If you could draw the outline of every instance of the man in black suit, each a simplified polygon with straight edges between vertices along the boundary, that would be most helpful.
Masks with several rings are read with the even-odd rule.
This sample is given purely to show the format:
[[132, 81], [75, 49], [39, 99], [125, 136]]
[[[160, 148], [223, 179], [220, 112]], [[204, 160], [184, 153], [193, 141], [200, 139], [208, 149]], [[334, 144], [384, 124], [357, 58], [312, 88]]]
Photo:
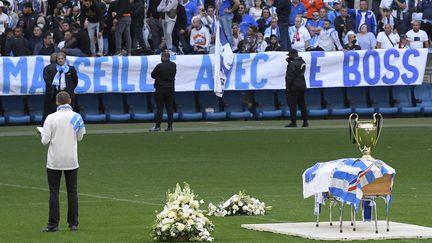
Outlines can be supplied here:
[[55, 112], [57, 108], [56, 101], [56, 95], [61, 91], [66, 91], [70, 95], [71, 101], [71, 106], [74, 106], [75, 99], [75, 95], [74, 91], [78, 83], [77, 73], [74, 67], [66, 64], [66, 55], [61, 52], [51, 55], [51, 63], [45, 67], [43, 71], [43, 75], [45, 83], [45, 95], [44, 102], [43, 123], [48, 115]]
[[164, 131], [172, 131], [173, 129], [172, 125], [173, 121], [174, 103], [175, 82], [176, 70], [176, 64], [170, 60], [170, 55], [169, 50], [165, 49], [161, 55], [161, 59], [162, 63], [158, 64], [151, 73], [151, 77], [156, 80], [154, 84], [155, 90], [155, 97], [156, 101], [157, 111], [155, 119], [155, 126], [148, 131], [152, 132], [156, 132], [160, 131], [160, 125], [162, 121], [163, 111], [163, 107], [165, 106], [167, 112], [168, 120], [168, 126]]

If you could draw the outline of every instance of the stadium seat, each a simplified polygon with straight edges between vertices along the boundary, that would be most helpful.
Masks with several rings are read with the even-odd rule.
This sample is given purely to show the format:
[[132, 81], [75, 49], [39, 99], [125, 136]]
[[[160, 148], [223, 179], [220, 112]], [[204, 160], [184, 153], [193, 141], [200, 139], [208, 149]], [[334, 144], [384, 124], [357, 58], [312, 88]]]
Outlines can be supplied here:
[[421, 107], [416, 107], [413, 101], [413, 96], [411, 88], [411, 86], [393, 86], [392, 89], [392, 95], [393, 101], [396, 107], [398, 107], [398, 112], [404, 114], [413, 114], [420, 113], [421, 111]]
[[27, 97], [27, 101], [28, 105], [30, 118], [32, 123], [38, 123], [40, 124], [42, 122], [44, 105], [44, 95], [32, 95]]
[[209, 91], [198, 92], [198, 97], [199, 103], [203, 110], [204, 114], [204, 119], [207, 120], [221, 120], [226, 119], [227, 115], [227, 113], [221, 109], [221, 99], [214, 94], [216, 93]]
[[415, 86], [414, 89], [414, 96], [416, 100], [417, 106], [421, 107], [422, 113], [427, 114], [432, 114], [432, 85], [430, 84], [422, 84], [424, 85]]
[[378, 86], [376, 87], [370, 87], [369, 91], [369, 95], [372, 107], [374, 108], [376, 113], [377, 112], [383, 114], [393, 115], [397, 114], [398, 110], [398, 108], [392, 106], [390, 95], [390, 87], [384, 86]]
[[154, 114], [151, 110], [151, 105], [149, 97], [147, 93], [127, 93], [126, 96], [128, 108], [132, 120], [137, 121], [153, 121], [154, 119]]
[[106, 120], [106, 115], [101, 113], [99, 108], [100, 106], [99, 95], [97, 94], [78, 94], [76, 97], [77, 102], [80, 113], [85, 121], [88, 122], [105, 122]]
[[252, 117], [252, 113], [250, 112], [248, 108], [252, 107], [252, 103], [250, 99], [250, 93], [247, 91], [225, 91], [222, 98], [224, 110], [225, 111], [227, 112], [227, 118], [232, 119], [248, 119]]
[[[153, 92], [151, 95], [151, 99], [153, 103], [152, 102], [153, 106], [153, 110], [156, 115], [157, 108], [156, 110], [156, 102], [155, 97]], [[173, 119], [174, 121], [179, 119], [179, 115], [177, 111], [176, 113], [175, 107], [176, 108], [174, 103], [174, 108]], [[164, 106], [164, 111], [162, 119], [163, 121], [167, 121], [167, 114]]]
[[322, 107], [322, 102], [321, 89], [315, 88], [311, 88], [306, 90], [305, 96], [307, 107], [308, 115], [312, 117], [323, 117], [328, 115], [329, 114], [329, 110], [325, 108]]
[[350, 107], [352, 108], [353, 112], [360, 114], [370, 114], [374, 113], [375, 109], [373, 107], [369, 107], [368, 102], [368, 97], [367, 88], [365, 87], [351, 87], [346, 89], [347, 100]]
[[26, 124], [30, 123], [30, 117], [25, 111], [26, 107], [25, 106], [25, 96], [2, 96], [2, 102], [4, 113], [5, 120], [6, 124], [15, 125], [19, 125]]
[[106, 93], [102, 94], [102, 102], [103, 106], [105, 115], [106, 113], [107, 121], [114, 122], [125, 122], [130, 120], [131, 116], [130, 114], [125, 112], [124, 107], [125, 107], [124, 98], [124, 94], [120, 93]]
[[346, 107], [345, 103], [345, 99], [344, 92], [343, 88], [324, 88], [323, 91], [323, 97], [324, 103], [327, 109], [329, 109], [329, 115], [343, 116], [351, 113], [352, 109], [348, 107]]
[[[287, 103], [286, 96], [286, 91], [284, 90], [280, 90], [278, 91], [277, 92], [277, 105], [282, 111], [282, 116], [285, 117], [289, 117], [291, 116], [289, 108]], [[298, 109], [296, 113], [296, 117], [299, 118], [301, 117], [301, 111]]]
[[176, 92], [175, 95], [175, 102], [177, 109], [178, 114], [179, 112], [179, 119], [182, 120], [186, 121], [201, 120], [203, 119], [203, 112], [198, 109], [196, 92]]
[[281, 109], [277, 108], [277, 105], [276, 90], [258, 90], [254, 92], [254, 102], [255, 106], [254, 113], [255, 118], [277, 118], [282, 116], [283, 112]]

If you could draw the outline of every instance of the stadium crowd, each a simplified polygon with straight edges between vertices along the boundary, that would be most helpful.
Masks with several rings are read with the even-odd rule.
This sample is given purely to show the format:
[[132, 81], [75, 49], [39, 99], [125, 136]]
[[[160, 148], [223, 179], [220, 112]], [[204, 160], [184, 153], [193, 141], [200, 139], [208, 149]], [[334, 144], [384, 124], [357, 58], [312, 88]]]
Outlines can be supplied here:
[[[60, 50], [70, 56], [148, 55], [161, 53], [165, 49], [177, 54], [202, 54], [214, 52], [216, 9], [216, 0], [0, 0], [0, 56], [49, 55]], [[365, 50], [379, 48], [429, 48], [432, 31], [432, 0], [381, 0], [378, 9], [371, 10], [368, 2], [364, 0], [220, 0], [219, 11], [219, 18], [222, 28], [234, 52], [243, 53], [251, 53], [269, 51], [287, 51], [294, 47], [298, 52], [320, 50], [328, 51], [343, 50]]]

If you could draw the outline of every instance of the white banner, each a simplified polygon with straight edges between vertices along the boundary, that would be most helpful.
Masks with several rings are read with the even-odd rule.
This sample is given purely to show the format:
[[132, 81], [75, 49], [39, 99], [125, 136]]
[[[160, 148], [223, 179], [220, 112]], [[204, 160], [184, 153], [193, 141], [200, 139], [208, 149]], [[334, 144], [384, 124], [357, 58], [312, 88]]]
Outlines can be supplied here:
[[[310, 52], [300, 53], [307, 65], [305, 76], [308, 88], [369, 86], [400, 85], [418, 85], [422, 83], [426, 65], [428, 49], [390, 49], [388, 50], [352, 51], [340, 52]], [[75, 93], [132, 92], [154, 92], [153, 80], [149, 74], [160, 61], [160, 56], [119, 56], [92, 58], [85, 58], [67, 57], [67, 61], [78, 70], [79, 83]], [[285, 89], [286, 53], [282, 52], [266, 52], [253, 54], [236, 54], [233, 65], [227, 77], [225, 90]], [[16, 95], [39, 94], [44, 93], [43, 69], [49, 62], [49, 57], [35, 56], [27, 57], [0, 57], [0, 95]], [[172, 57], [173, 62], [177, 62], [176, 91], [214, 91], [214, 77], [213, 73], [214, 55], [181, 55]]]

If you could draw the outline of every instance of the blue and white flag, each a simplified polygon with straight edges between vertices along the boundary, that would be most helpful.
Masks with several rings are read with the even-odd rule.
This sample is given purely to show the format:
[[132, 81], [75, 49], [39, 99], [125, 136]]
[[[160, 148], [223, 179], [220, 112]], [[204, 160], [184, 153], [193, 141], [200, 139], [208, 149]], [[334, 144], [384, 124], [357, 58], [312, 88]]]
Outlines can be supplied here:
[[228, 43], [227, 39], [218, 20], [216, 20], [216, 26], [215, 24], [216, 34], [215, 45], [214, 78], [214, 92], [218, 97], [222, 97], [225, 88], [225, 84], [229, 73], [233, 64], [234, 60], [234, 55], [231, 48], [230, 43]]

